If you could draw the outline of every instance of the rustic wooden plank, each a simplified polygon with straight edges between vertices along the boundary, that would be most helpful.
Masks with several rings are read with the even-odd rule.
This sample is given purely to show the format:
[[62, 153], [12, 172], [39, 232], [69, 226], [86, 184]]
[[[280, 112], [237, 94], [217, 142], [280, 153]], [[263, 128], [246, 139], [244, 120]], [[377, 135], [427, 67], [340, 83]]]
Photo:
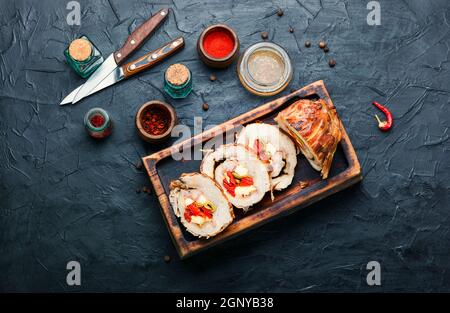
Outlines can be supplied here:
[[181, 258], [185, 258], [205, 249], [213, 246], [278, 218], [292, 213], [356, 183], [362, 179], [361, 168], [357, 156], [346, 131], [341, 122], [342, 138], [340, 143], [348, 165], [344, 171], [328, 179], [319, 181], [308, 188], [302, 189], [298, 184], [280, 193], [273, 202], [264, 199], [261, 203], [257, 204], [261, 209], [240, 219], [236, 220], [221, 233], [211, 239], [199, 239], [191, 241], [186, 240], [178, 220], [171, 208], [168, 197], [158, 173], [157, 166], [158, 162], [171, 156], [173, 152], [178, 151], [183, 147], [192, 147], [205, 142], [218, 135], [222, 135], [226, 131], [258, 120], [270, 114], [279, 109], [297, 97], [301, 98], [316, 95], [326, 101], [330, 108], [334, 108], [334, 105], [325, 86], [323, 81], [317, 81], [290, 94], [265, 104], [187, 140], [143, 158], [143, 162], [147, 171], [161, 206], [161, 211], [172, 239]]

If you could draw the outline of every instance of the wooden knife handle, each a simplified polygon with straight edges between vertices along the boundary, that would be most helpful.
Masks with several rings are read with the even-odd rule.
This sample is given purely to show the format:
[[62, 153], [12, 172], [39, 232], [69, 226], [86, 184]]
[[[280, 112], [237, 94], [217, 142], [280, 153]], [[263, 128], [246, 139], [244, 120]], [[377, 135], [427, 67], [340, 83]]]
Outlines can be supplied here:
[[132, 61], [125, 64], [121, 67], [124, 75], [125, 80], [129, 77], [147, 69], [167, 58], [173, 54], [181, 50], [184, 46], [184, 41], [183, 37], [178, 37], [178, 38], [151, 52], [137, 59]]
[[127, 39], [123, 46], [114, 53], [114, 58], [117, 65], [119, 65], [138, 48], [142, 45], [145, 41], [156, 29], [165, 19], [168, 16], [169, 10], [166, 8], [159, 11], [146, 21], [135, 29], [130, 35]]

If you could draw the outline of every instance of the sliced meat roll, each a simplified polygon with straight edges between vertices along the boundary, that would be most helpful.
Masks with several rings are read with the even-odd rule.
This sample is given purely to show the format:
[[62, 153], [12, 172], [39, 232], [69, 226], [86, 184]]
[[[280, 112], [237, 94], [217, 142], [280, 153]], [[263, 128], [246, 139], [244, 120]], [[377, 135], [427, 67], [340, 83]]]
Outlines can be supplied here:
[[182, 174], [180, 178], [171, 182], [169, 198], [170, 202], [175, 213], [189, 232], [196, 236], [209, 238], [216, 235], [225, 229], [234, 220], [234, 215], [232, 207], [221, 189], [215, 182], [215, 181], [206, 175], [198, 173], [191, 173], [187, 174]]
[[254, 123], [246, 126], [239, 134], [236, 143], [244, 145], [257, 154], [258, 158], [264, 163], [272, 179], [271, 184], [272, 189], [281, 190], [289, 186], [293, 179], [297, 160], [296, 156], [297, 150], [292, 140], [276, 126], [262, 123]]
[[334, 107], [328, 107], [327, 103], [321, 99], [315, 101], [313, 100], [303, 99], [294, 103], [279, 113], [275, 119], [282, 129], [289, 133], [293, 138], [302, 152], [314, 169], [320, 171], [323, 179], [327, 178], [331, 166], [332, 160], [338, 144], [341, 139], [341, 124]]
[[265, 165], [262, 161], [258, 159], [257, 155], [242, 145], [236, 144], [223, 145], [214, 151], [207, 154], [203, 160], [200, 168], [201, 172], [212, 178], [223, 188], [224, 192], [228, 199], [235, 207], [244, 209], [246, 211], [249, 207], [258, 202], [263, 198], [265, 193], [270, 190], [270, 178]]

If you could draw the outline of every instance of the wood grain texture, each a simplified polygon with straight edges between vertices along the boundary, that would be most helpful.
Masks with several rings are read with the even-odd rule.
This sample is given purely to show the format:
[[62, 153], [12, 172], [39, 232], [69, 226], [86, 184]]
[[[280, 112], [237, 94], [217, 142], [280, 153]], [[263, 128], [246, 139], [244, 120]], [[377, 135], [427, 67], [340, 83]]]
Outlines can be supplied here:
[[181, 51], [184, 47], [184, 41], [183, 37], [179, 37], [162, 46], [155, 50], [150, 52], [135, 60], [131, 61], [127, 63], [122, 66], [122, 70], [126, 79], [132, 76], [150, 68], [159, 63], [165, 60], [175, 53]]
[[317, 81], [288, 95], [265, 104], [178, 144], [143, 158], [143, 162], [147, 171], [159, 201], [164, 219], [180, 257], [184, 258], [269, 222], [278, 218], [292, 213], [356, 183], [362, 179], [361, 169], [358, 159], [351, 142], [342, 124], [342, 138], [340, 145], [343, 151], [348, 165], [343, 171], [325, 180], [319, 180], [305, 188], [299, 181], [293, 182], [292, 186], [276, 195], [273, 202], [266, 199], [257, 204], [258, 209], [254, 212], [236, 220], [221, 233], [211, 239], [204, 239], [188, 240], [171, 208], [166, 190], [158, 174], [157, 165], [161, 160], [171, 157], [172, 153], [184, 148], [199, 145], [218, 135], [238, 126], [261, 120], [266, 116], [289, 105], [294, 99], [317, 96], [325, 100], [331, 109], [335, 108], [322, 80]]
[[155, 14], [139, 26], [130, 34], [121, 48], [114, 52], [114, 57], [116, 64], [120, 64], [141, 46], [153, 33], [162, 23], [167, 17], [169, 12], [168, 9], [161, 9]]

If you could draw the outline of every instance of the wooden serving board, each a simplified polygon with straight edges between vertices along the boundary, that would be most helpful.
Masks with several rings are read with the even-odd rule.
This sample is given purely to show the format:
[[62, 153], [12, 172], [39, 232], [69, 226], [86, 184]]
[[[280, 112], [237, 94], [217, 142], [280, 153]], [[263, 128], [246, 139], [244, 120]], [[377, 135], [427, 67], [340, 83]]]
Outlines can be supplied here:
[[303, 155], [299, 154], [294, 178], [292, 183], [287, 189], [274, 192], [275, 200], [271, 201], [269, 193], [246, 214], [242, 213], [240, 209], [234, 209], [236, 218], [223, 232], [214, 237], [207, 239], [200, 239], [189, 234], [175, 215], [172, 209], [168, 198], [170, 181], [177, 178], [183, 173], [199, 171], [200, 160], [176, 161], [172, 156], [173, 152], [189, 148], [193, 151], [202, 149], [204, 144], [211, 139], [229, 135], [244, 125], [255, 122], [276, 123], [272, 120], [278, 112], [301, 98], [320, 98], [326, 101], [328, 105], [334, 106], [322, 80], [317, 81], [288, 95], [269, 102], [189, 139], [153, 154], [142, 158], [161, 206], [163, 216], [174, 243], [181, 258], [186, 257], [257, 227], [275, 219], [292, 213], [356, 183], [362, 179], [361, 168], [352, 144], [343, 126], [342, 127], [342, 139], [335, 154], [329, 175], [326, 180], [322, 180], [319, 173], [313, 169]]

